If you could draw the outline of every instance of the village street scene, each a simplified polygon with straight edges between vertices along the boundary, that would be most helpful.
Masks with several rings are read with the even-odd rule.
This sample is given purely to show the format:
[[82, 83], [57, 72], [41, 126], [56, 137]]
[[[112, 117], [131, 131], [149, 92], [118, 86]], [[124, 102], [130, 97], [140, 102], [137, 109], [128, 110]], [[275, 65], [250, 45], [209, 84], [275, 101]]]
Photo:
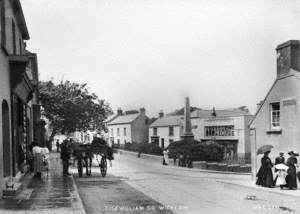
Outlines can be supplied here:
[[248, 0], [224, 2], [220, 0], [209, 1], [153, 0], [141, 1], [109, 0], [64, 0], [0, 0], [0, 99], [1, 103], [0, 124], [0, 214], [38, 214], [159, 213], [168, 214], [229, 213], [300, 213], [300, 9], [299, 1]]

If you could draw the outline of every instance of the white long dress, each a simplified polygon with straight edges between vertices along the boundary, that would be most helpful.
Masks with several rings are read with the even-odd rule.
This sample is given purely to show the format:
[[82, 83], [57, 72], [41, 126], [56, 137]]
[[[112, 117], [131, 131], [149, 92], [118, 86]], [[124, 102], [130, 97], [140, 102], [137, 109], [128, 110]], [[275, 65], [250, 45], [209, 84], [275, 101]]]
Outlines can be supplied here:
[[169, 159], [168, 155], [169, 151], [168, 150], [164, 150], [163, 153], [163, 157], [164, 159], [166, 164], [169, 164]]

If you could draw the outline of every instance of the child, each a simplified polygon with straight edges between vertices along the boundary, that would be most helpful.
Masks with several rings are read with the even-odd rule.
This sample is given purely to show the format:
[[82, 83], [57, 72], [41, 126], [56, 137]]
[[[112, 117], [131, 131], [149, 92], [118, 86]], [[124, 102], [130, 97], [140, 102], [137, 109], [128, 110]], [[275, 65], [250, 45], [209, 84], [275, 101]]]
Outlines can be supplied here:
[[275, 174], [277, 175], [276, 184], [276, 186], [280, 186], [281, 189], [283, 189], [283, 188], [286, 184], [286, 179], [285, 179], [287, 175], [287, 174], [286, 170], [282, 169], [278, 169], [278, 170]]

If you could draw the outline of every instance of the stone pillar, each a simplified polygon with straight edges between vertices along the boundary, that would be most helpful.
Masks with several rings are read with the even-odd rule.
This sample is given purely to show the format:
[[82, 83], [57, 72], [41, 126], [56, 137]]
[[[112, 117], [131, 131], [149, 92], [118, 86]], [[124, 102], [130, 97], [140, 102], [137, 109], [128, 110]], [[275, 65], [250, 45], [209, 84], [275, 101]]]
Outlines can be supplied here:
[[180, 137], [183, 139], [194, 139], [194, 136], [192, 132], [192, 128], [190, 116], [190, 108], [189, 99], [187, 96], [185, 100], [184, 117], [184, 124], [183, 135]]

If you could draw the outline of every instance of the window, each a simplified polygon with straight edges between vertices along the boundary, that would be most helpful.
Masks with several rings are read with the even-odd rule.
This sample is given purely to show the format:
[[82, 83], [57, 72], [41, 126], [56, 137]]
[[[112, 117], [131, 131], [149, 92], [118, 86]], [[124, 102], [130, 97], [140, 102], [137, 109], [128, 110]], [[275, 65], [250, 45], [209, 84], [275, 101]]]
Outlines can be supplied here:
[[206, 137], [223, 136], [234, 136], [234, 126], [206, 126], [205, 128], [205, 132], [204, 132]]
[[124, 128], [124, 136], [126, 136], [127, 135], [126, 130], [126, 128]]
[[15, 24], [13, 20], [12, 21], [12, 35], [13, 41], [12, 39], [13, 45], [13, 54], [16, 54], [16, 33]]
[[6, 25], [5, 18], [6, 20], [5, 15], [5, 0], [0, 0], [1, 14], [1, 43], [2, 47], [5, 47], [6, 43]]
[[175, 141], [173, 139], [169, 139], [169, 144], [173, 143]]
[[153, 129], [153, 136], [157, 136], [157, 128], [155, 126]]
[[22, 41], [23, 40], [19, 39], [19, 54], [22, 55]]
[[117, 130], [117, 136], [120, 136], [120, 131], [118, 127]]
[[111, 136], [113, 136], [113, 128], [111, 128]]
[[174, 134], [174, 128], [175, 127], [171, 126], [169, 128], [169, 136], [173, 136]]
[[276, 103], [272, 103], [271, 106], [271, 128], [275, 128], [275, 129], [280, 127], [280, 103], [278, 102]]

